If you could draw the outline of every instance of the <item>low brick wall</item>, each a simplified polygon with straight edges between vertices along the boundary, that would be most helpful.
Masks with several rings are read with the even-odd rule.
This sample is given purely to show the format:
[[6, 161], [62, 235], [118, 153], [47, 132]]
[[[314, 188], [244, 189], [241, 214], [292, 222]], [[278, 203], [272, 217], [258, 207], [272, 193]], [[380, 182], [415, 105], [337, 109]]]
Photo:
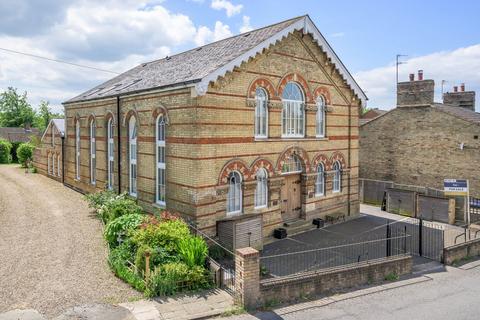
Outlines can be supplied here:
[[444, 249], [444, 264], [448, 265], [452, 265], [455, 261], [459, 261], [465, 258], [469, 257], [480, 256], [480, 239], [476, 239], [464, 243], [445, 248]]
[[344, 267], [325, 270], [308, 272], [286, 277], [260, 280], [260, 296], [264, 303], [269, 301], [286, 302], [292, 302], [303, 296], [323, 294], [335, 290], [357, 286], [375, 282], [383, 281], [387, 275], [394, 273], [400, 275], [411, 273], [412, 267], [412, 256], [403, 256], [399, 257], [392, 257], [379, 259]]

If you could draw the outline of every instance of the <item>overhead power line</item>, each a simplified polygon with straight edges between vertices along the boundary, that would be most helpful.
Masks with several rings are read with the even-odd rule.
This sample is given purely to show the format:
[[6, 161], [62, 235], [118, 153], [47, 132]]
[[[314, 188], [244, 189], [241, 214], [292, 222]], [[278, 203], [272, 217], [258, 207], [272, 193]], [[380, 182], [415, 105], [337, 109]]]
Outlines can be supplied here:
[[18, 51], [10, 49], [0, 47], [0, 50], [11, 53], [16, 54], [24, 55], [27, 56], [59, 63], [70, 65], [78, 67], [92, 69], [98, 71], [119, 75], [120, 73], [109, 70], [99, 68], [80, 64], [70, 62], [41, 56], [34, 54], [23, 52]]

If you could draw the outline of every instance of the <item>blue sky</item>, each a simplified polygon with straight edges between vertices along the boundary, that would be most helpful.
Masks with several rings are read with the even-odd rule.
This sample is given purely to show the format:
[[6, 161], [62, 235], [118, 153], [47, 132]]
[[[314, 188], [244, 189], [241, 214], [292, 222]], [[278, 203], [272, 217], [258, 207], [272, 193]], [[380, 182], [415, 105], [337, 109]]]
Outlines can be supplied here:
[[[400, 66], [400, 79], [406, 80], [408, 73], [424, 68], [425, 78], [433, 78], [437, 85], [436, 100], [440, 101], [440, 80], [447, 80], [446, 90], [464, 81], [470, 90], [480, 90], [480, 23], [478, 17], [480, 2], [476, 1], [335, 1], [297, 0], [293, 1], [207, 0], [143, 0], [107, 0], [103, 1], [87, 0], [1, 0], [0, 47], [16, 50], [120, 72], [142, 62], [159, 58], [250, 29], [260, 27], [303, 14], [308, 13], [347, 67], [370, 98], [369, 106], [387, 109], [393, 107], [395, 96], [394, 60], [397, 53], [408, 54], [405, 59], [408, 63]], [[33, 104], [38, 104], [40, 100], [49, 100], [56, 110], [61, 109], [60, 103], [111, 77], [111, 74], [54, 63], [0, 51], [0, 90], [12, 86], [28, 93]]]

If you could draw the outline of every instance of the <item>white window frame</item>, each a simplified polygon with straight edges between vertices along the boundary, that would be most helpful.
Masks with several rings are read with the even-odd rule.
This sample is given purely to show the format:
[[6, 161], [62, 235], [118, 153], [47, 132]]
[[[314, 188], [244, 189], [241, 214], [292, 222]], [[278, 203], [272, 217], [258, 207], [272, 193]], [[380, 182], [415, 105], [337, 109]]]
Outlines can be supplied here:
[[327, 135], [325, 134], [326, 122], [326, 101], [324, 97], [323, 96], [319, 96], [316, 100], [317, 109], [316, 118], [316, 137], [319, 138], [323, 138]]
[[255, 138], [268, 138], [268, 96], [266, 90], [262, 88], [256, 88], [255, 105]]
[[342, 168], [341, 164], [338, 160], [334, 162], [333, 169], [334, 173], [332, 191], [335, 193], [337, 193], [341, 191], [342, 177]]
[[60, 156], [61, 155], [57, 154], [57, 174], [60, 178], [61, 175], [60, 168]]
[[257, 209], [266, 208], [268, 205], [268, 174], [266, 170], [264, 168], [260, 168], [257, 172], [256, 179], [257, 182], [254, 197], [254, 208]]
[[156, 120], [156, 124], [155, 128], [156, 134], [156, 196], [155, 200], [158, 205], [162, 206], [166, 206], [166, 146], [165, 137], [166, 130], [165, 126], [166, 124], [164, 115], [159, 115]]
[[111, 118], [110, 117], [107, 123], [107, 163], [107, 187], [110, 191], [111, 190], [113, 189], [114, 179], [114, 147], [113, 126], [113, 119]]
[[48, 153], [47, 160], [47, 172], [49, 176], [51, 173], [51, 153]]
[[[300, 158], [297, 154], [293, 154], [288, 157], [290, 158], [286, 158], [281, 169], [281, 174], [283, 175], [299, 173], [303, 172], [303, 167]], [[284, 171], [284, 168], [287, 168], [288, 166], [288, 171]], [[292, 170], [292, 165], [296, 167], [293, 168], [296, 170]]]
[[319, 163], [317, 166], [316, 171], [317, 169], [315, 184], [315, 196], [323, 196], [325, 193], [325, 168], [323, 164]]
[[91, 119], [89, 126], [90, 138], [90, 183], [93, 185], [97, 184], [96, 183], [96, 126], [95, 119]]
[[[242, 200], [243, 195], [242, 188], [242, 178], [241, 174], [237, 171], [232, 171], [228, 178], [228, 185], [227, 202], [226, 211], [228, 216], [238, 215], [242, 213]], [[232, 184], [232, 178], [236, 178], [234, 182]]]
[[129, 194], [134, 197], [137, 197], [137, 179], [138, 175], [137, 158], [138, 154], [137, 149], [137, 145], [138, 127], [136, 123], [136, 119], [133, 115], [129, 121], [128, 131], [129, 145]]
[[[301, 88], [297, 83], [293, 82], [288, 82], [286, 85], [282, 94], [282, 138], [303, 138], [305, 135], [305, 99], [304, 94]], [[290, 99], [291, 97], [287, 96], [288, 92], [287, 90], [290, 85], [294, 86], [298, 89], [301, 96], [298, 100]]]
[[52, 167], [51, 172], [52, 176], [55, 176], [56, 175], [55, 168], [55, 154], [52, 153], [51, 155], [52, 159], [51, 158]]
[[80, 122], [77, 118], [75, 128], [75, 168], [76, 180], [80, 180], [80, 144], [81, 140], [80, 135]]

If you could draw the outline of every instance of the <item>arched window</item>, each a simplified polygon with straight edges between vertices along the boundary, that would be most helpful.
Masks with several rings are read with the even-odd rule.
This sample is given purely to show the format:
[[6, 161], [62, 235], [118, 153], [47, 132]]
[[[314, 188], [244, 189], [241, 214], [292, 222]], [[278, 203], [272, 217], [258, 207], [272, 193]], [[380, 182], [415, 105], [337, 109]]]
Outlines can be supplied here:
[[51, 156], [50, 152], [47, 156], [47, 173], [50, 174], [51, 174]]
[[80, 121], [78, 120], [76, 121], [75, 130], [75, 169], [76, 179], [79, 180], [80, 180], [80, 133]]
[[60, 178], [61, 175], [60, 164], [60, 156], [61, 155], [57, 154], [57, 174]]
[[242, 181], [241, 176], [236, 170], [230, 173], [228, 180], [229, 187], [227, 197], [227, 215], [232, 215], [236, 214], [241, 213], [242, 207], [242, 187], [241, 189]]
[[136, 120], [134, 116], [132, 116], [129, 121], [128, 129], [129, 135], [129, 191], [130, 195], [137, 197], [137, 129]]
[[257, 172], [256, 178], [257, 182], [255, 192], [254, 204], [255, 208], [262, 208], [267, 207], [268, 192], [267, 177], [268, 177], [267, 172], [264, 168], [260, 168]]
[[267, 101], [267, 95], [264, 89], [260, 88], [256, 88], [256, 94], [255, 98], [256, 102], [255, 111], [255, 137], [263, 138], [267, 137], [268, 120]]
[[301, 172], [303, 171], [302, 166], [300, 159], [297, 154], [293, 154], [289, 156], [288, 156], [283, 164], [282, 169], [282, 173], [292, 173]]
[[156, 184], [157, 184], [156, 191], [156, 202], [161, 205], [165, 205], [166, 201], [166, 172], [165, 149], [165, 118], [163, 115], [159, 115], [156, 122], [156, 161], [157, 165]]
[[90, 136], [90, 180], [91, 184], [95, 184], [96, 182], [96, 128], [95, 119], [91, 119], [89, 126]]
[[325, 137], [325, 114], [326, 108], [325, 99], [321, 96], [319, 96], [316, 101], [317, 110], [316, 119], [316, 136], [319, 137]]
[[315, 184], [315, 194], [316, 196], [320, 196], [324, 195], [324, 180], [325, 182], [324, 175], [324, 168], [323, 164], [319, 163], [317, 167], [317, 172]]
[[108, 161], [107, 168], [108, 172], [107, 173], [108, 177], [107, 178], [107, 185], [108, 189], [112, 189], [113, 188], [114, 178], [114, 136], [113, 119], [111, 118], [110, 117], [107, 123], [107, 145]]
[[56, 159], [55, 158], [55, 154], [51, 154], [51, 162], [52, 166], [51, 173], [54, 177], [56, 174], [55, 163]]
[[342, 169], [341, 165], [339, 161], [335, 161], [334, 165], [333, 166], [334, 175], [333, 180], [333, 192], [340, 192], [341, 188], [341, 181], [342, 175], [341, 171]]
[[288, 82], [283, 90], [282, 97], [283, 106], [282, 115], [282, 137], [303, 137], [304, 135], [305, 118], [304, 107], [304, 99], [303, 94], [300, 88], [297, 84], [293, 82]]

